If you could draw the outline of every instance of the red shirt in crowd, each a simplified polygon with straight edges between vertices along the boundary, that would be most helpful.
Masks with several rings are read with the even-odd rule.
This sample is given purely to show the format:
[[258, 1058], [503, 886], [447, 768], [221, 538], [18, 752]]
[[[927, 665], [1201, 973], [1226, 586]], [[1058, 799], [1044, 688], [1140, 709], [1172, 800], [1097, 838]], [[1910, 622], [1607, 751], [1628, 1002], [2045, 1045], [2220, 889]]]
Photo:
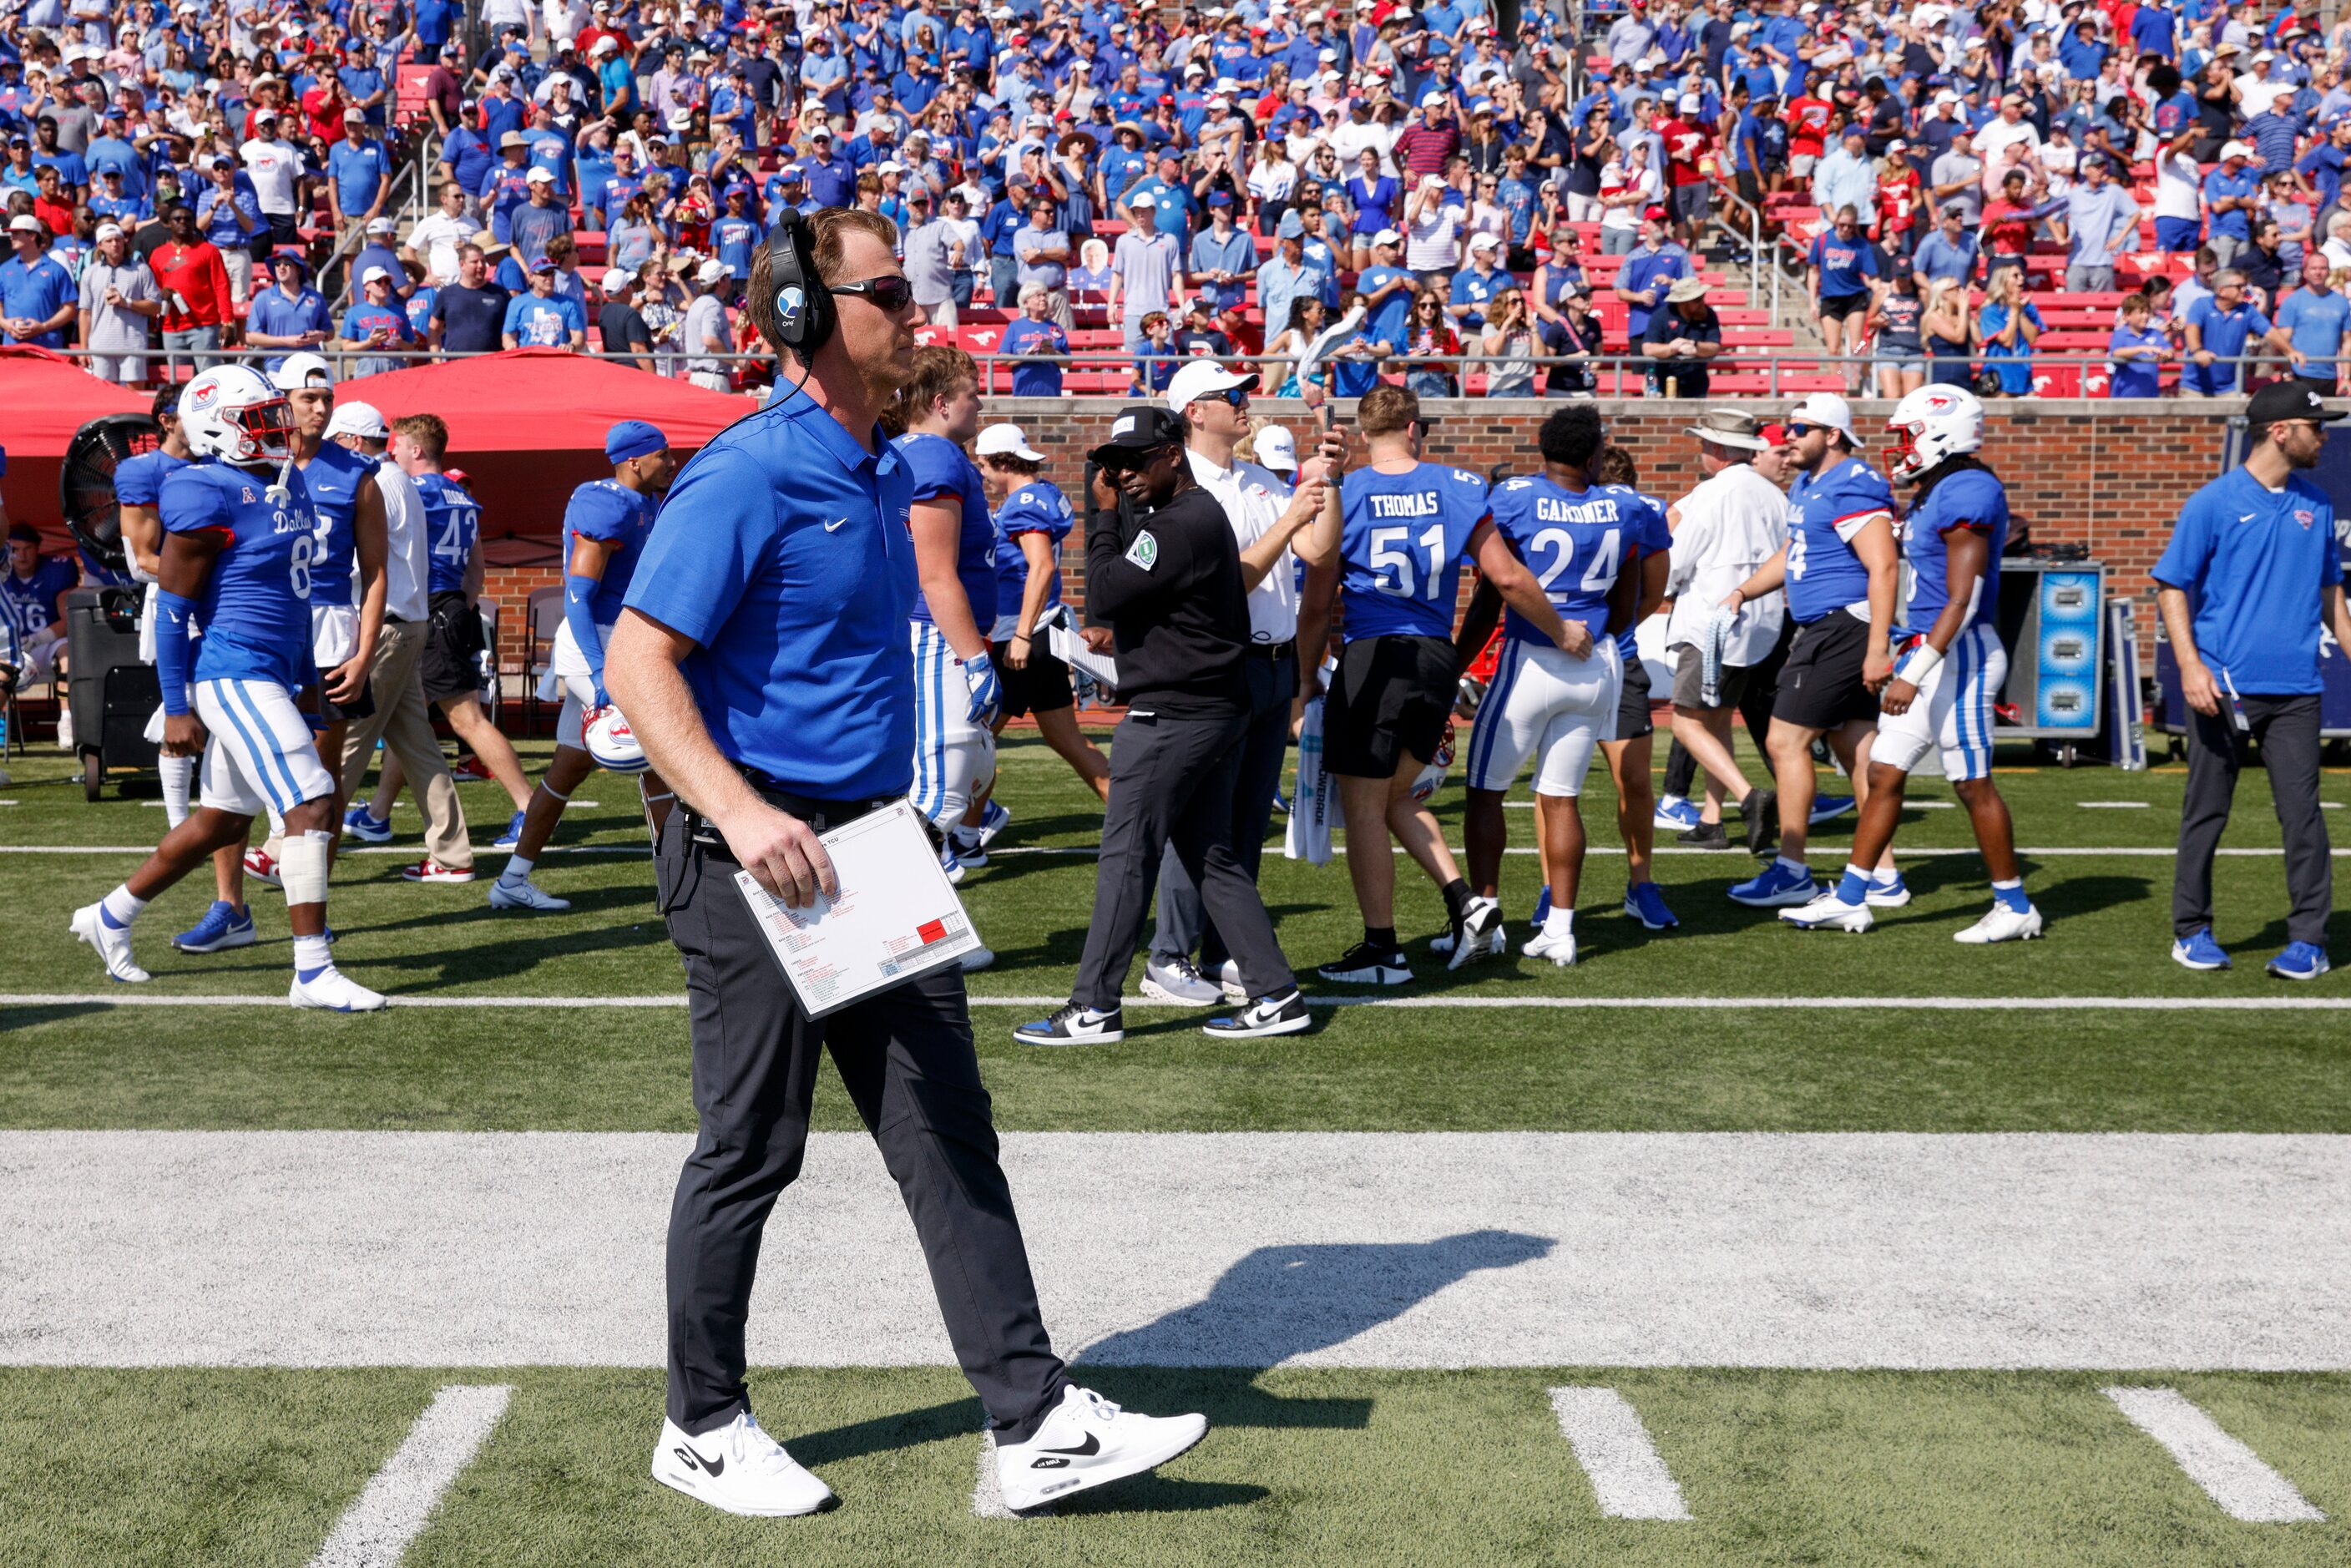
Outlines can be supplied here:
[[1806, 94], [1790, 101], [1784, 116], [1790, 127], [1790, 155], [1817, 158], [1822, 155], [1830, 121], [1834, 112], [1834, 106], [1823, 99]]
[[1655, 126], [1667, 153], [1669, 183], [1676, 188], [1705, 182], [1710, 177], [1700, 165], [1713, 147], [1713, 139], [1698, 122], [1668, 118]]
[[1459, 128], [1449, 121], [1437, 128], [1419, 123], [1408, 127], [1395, 141], [1392, 157], [1410, 176], [1404, 183], [1407, 192], [1414, 186], [1416, 177], [1431, 173], [1441, 173], [1447, 160], [1461, 147]]
[[[164, 294], [165, 307], [159, 319], [160, 329], [167, 332], [227, 325], [232, 319], [232, 290], [225, 262], [217, 247], [202, 239], [186, 247], [168, 240], [156, 247], [148, 259], [159, 287]], [[183, 298], [189, 308], [183, 312], [179, 306]]]
[[1909, 232], [1917, 223], [1923, 188], [1921, 180], [1916, 170], [1901, 160], [1896, 159], [1902, 172], [1891, 177], [1880, 176], [1876, 200], [1880, 225], [1877, 236], [1881, 239]]

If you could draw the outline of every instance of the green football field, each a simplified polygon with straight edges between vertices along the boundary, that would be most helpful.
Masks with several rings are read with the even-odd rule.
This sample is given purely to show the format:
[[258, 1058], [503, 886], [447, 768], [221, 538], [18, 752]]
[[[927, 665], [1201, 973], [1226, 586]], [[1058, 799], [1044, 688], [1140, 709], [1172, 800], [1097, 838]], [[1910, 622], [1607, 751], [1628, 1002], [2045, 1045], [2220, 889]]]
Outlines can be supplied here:
[[[1682, 928], [1649, 935], [1618, 911], [1625, 876], [1604, 773], [1583, 798], [1592, 837], [1572, 969], [1511, 956], [1448, 975], [1420, 946], [1443, 923], [1437, 892], [1400, 862], [1398, 915], [1421, 977], [1403, 993], [1317, 997], [1313, 1033], [1241, 1046], [1206, 1040], [1187, 1010], [1130, 1005], [1123, 1045], [1039, 1052], [1008, 1034], [1066, 995], [1090, 909], [1099, 810], [1060, 761], [1032, 739], [1007, 746], [999, 794], [1015, 818], [963, 895], [997, 963], [970, 984], [983, 1068], [1010, 1149], [1135, 1149], [1197, 1185], [1209, 1218], [1177, 1228], [1119, 1194], [1042, 1197], [1032, 1229], [1089, 1213], [1098, 1246], [1167, 1256], [1217, 1288], [1144, 1291], [1114, 1333], [1142, 1333], [1177, 1364], [1078, 1355], [1081, 1379], [1141, 1408], [1206, 1410], [1211, 1437], [1157, 1475], [1085, 1495], [1046, 1520], [977, 1516], [978, 1406], [944, 1358], [915, 1350], [754, 1371], [762, 1419], [843, 1497], [840, 1511], [802, 1521], [728, 1520], [645, 1479], [662, 1396], [657, 1353], [612, 1358], [586, 1338], [467, 1358], [399, 1351], [398, 1325], [353, 1325], [347, 1356], [298, 1267], [254, 1297], [306, 1348], [279, 1356], [253, 1314], [207, 1327], [208, 1293], [174, 1305], [175, 1269], [270, 1269], [272, 1239], [240, 1179], [302, 1205], [289, 1171], [334, 1170], [341, 1150], [418, 1149], [417, 1194], [386, 1195], [387, 1278], [455, 1268], [390, 1216], [430, 1211], [445, 1149], [495, 1162], [517, 1148], [638, 1161], [629, 1136], [691, 1131], [682, 976], [656, 916], [632, 785], [591, 779], [537, 876], [574, 907], [552, 916], [492, 913], [486, 887], [408, 885], [420, 821], [403, 800], [386, 851], [346, 850], [329, 905], [342, 967], [396, 1000], [387, 1014], [347, 1019], [290, 1012], [283, 902], [256, 888], [257, 946], [202, 958], [168, 948], [211, 896], [201, 873], [142, 916], [136, 948], [154, 984], [113, 988], [66, 918], [122, 879], [163, 827], [151, 785], [86, 805], [59, 753], [11, 758], [0, 799], [0, 897], [13, 913], [0, 1009], [0, 1212], [19, 1229], [0, 1301], [0, 1563], [2337, 1563], [2351, 1560], [2351, 1321], [2314, 1276], [2351, 1254], [2344, 1185], [2351, 1111], [2351, 981], [2289, 987], [2260, 968], [2284, 942], [2283, 862], [2262, 776], [2247, 774], [2218, 874], [2218, 934], [2237, 968], [2196, 976], [2169, 962], [2170, 852], [2183, 773], [2035, 768], [2020, 749], [2001, 772], [2047, 940], [1982, 950], [1951, 943], [1989, 898], [1948, 785], [1921, 780], [1896, 846], [1917, 899], [1865, 936], [1799, 933], [1724, 897], [1756, 864], [1746, 853], [1661, 853], [1656, 873]], [[321, 1550], [444, 1386], [512, 1388], [488, 1436], [391, 1554], [339, 1558]], [[1612, 1254], [1564, 1217], [1553, 1229], [1461, 1182], [1451, 1150], [1517, 1171], [1629, 1161], [1619, 1187], [1562, 1186], [1567, 1209], [1622, 1207], [1670, 1290], [1698, 1291], [1707, 1311], [1626, 1308], [1601, 1277], [1562, 1283]], [[1621, 1395], [1687, 1517], [1633, 1518], [1611, 1500], [1610, 1460], [1572, 1441], [1550, 1390]], [[1343, 867], [1284, 861], [1273, 845], [1260, 886], [1301, 974], [1359, 935]], [[1669, 1266], [1675, 1247], [1830, 1215], [1764, 1290]], [[1491, 1231], [1526, 1238], [1529, 1253], [1381, 1283], [1376, 1249]], [[1970, 1200], [1947, 1215], [1893, 1164], [1835, 1168], [1818, 1190], [1789, 1191], [1782, 1148], [1832, 1161], [1952, 1157]], [[248, 1217], [168, 1247], [150, 1277], [125, 1247], [120, 1191], [166, 1212]], [[2107, 1388], [2170, 1388], [2227, 1449], [2167, 1448]], [[1873, 1226], [1929, 1258], [1951, 1227], [1940, 1284], [1896, 1311]], [[1431, 1165], [1427, 1193], [1371, 1193], [1354, 1164], [1371, 1134]], [[1292, 1242], [1365, 1249], [1334, 1274], [1233, 1286]], [[1604, 1296], [1639, 1354], [1566, 1356]], [[1519, 941], [1541, 874], [1512, 853], [1502, 896]], [[121, 1257], [120, 1313], [44, 1279], [98, 1279]], [[2064, 1347], [2193, 1343], [2192, 1354], [2104, 1360]], [[465, 785], [477, 840], [507, 814], [502, 791]], [[2064, 1272], [2102, 1222], [2123, 1228], [2114, 1259]], [[1815, 833], [1815, 873], [1841, 865], [1850, 817]], [[816, 1127], [858, 1125], [828, 1068]], [[2242, 1518], [2269, 1477], [2306, 1511]], [[904, 1221], [865, 1245], [883, 1269], [907, 1268]], [[516, 1201], [598, 1214], [602, 1197], [556, 1190]], [[1276, 1311], [1330, 1318], [1287, 1338], [1248, 1314]], [[1050, 1305], [1084, 1284], [1052, 1273], [1059, 1245], [1039, 1250]], [[2330, 827], [2351, 799], [2351, 770], [2324, 776]], [[1209, 1343], [1272, 1347], [1252, 1365], [1194, 1350]], [[1935, 1327], [1982, 1279], [1963, 1333]], [[90, 1148], [135, 1168], [87, 1182]], [[1438, 811], [1459, 843], [1458, 774]], [[1511, 810], [1515, 846], [1531, 847], [1531, 812]], [[1803, 1272], [1845, 1260], [1862, 1284]], [[2140, 1159], [2186, 1162], [2177, 1186]]]

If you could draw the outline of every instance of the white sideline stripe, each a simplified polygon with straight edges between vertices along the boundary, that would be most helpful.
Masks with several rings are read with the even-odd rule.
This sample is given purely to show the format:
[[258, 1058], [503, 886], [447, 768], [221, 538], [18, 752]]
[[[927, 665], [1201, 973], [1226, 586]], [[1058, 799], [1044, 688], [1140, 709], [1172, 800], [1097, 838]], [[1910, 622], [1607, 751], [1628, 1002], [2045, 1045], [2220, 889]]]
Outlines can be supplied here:
[[2092, 810], [2150, 810], [2150, 802], [2139, 800], [2083, 800], [2075, 803], [2080, 809]]
[[[1055, 1343], [1082, 1366], [1662, 1367], [2351, 1370], [2351, 1134], [1012, 1134], [1001, 1156]], [[667, 1215], [692, 1133], [157, 1132], [0, 1133], [0, 1366], [661, 1366]], [[870, 1136], [844, 1132], [811, 1135], [803, 1171], [770, 1219], [748, 1327], [754, 1365], [951, 1367], [955, 1361], [903, 1200]]]
[[[1309, 1007], [1425, 1010], [1483, 1009], [1858, 1010], [1991, 1011], [2351, 1011], [2351, 998], [2283, 995], [2244, 997], [2050, 996], [1986, 997], [1945, 996], [1830, 997], [1751, 996], [1698, 997], [1607, 996], [1386, 996], [1309, 994]], [[389, 1004], [397, 1009], [632, 1009], [684, 1008], [688, 998], [683, 994], [604, 997], [475, 996], [392, 996]], [[152, 995], [119, 991], [104, 993], [0, 994], [0, 1007], [197, 1008], [287, 1008], [283, 995]], [[1060, 995], [973, 995], [967, 997], [970, 1007], [1052, 1009], [1069, 999]], [[1138, 995], [1122, 998], [1122, 1008], [1176, 1011], [1196, 1010]]]
[[2111, 1386], [2102, 1390], [2125, 1416], [2168, 1451], [2182, 1470], [2231, 1518], [2249, 1522], [2281, 1523], [2323, 1521], [2326, 1516], [2305, 1500], [2292, 1483], [2264, 1462], [2248, 1446], [2227, 1433], [2206, 1413], [2173, 1388]]
[[[2031, 858], [2177, 858], [2175, 846], [2023, 846], [2014, 852]], [[154, 846], [32, 845], [0, 845], [0, 854], [146, 856]], [[1017, 846], [989, 850], [989, 858], [1028, 856], [1092, 858], [1099, 854], [1097, 846]], [[549, 846], [541, 854], [651, 856], [650, 847], [629, 845]], [[1896, 859], [1910, 860], [1979, 856], [1976, 847], [1917, 847], [1896, 845]], [[416, 845], [403, 846], [346, 846], [338, 852], [343, 855], [384, 855], [413, 858], [419, 852]], [[2223, 847], [2213, 852], [2220, 858], [2278, 858], [2283, 848]], [[1660, 844], [1652, 849], [1653, 855], [1724, 856], [1726, 866], [1734, 862], [1727, 852]], [[1593, 845], [1586, 848], [1589, 857], [1622, 856], [1622, 846]], [[1531, 845], [1513, 845], [1505, 850], [1507, 854], [1531, 856], [1537, 852]], [[2335, 858], [2351, 858], [2351, 847], [2336, 847], [2330, 852]], [[1456, 844], [1449, 849], [1458, 859], [1466, 855], [1466, 847]], [[477, 858], [510, 852], [477, 849]], [[1345, 855], [1347, 847], [1343, 842], [1333, 846], [1334, 854]], [[1401, 846], [1391, 846], [1393, 854], [1405, 854]]]
[[1679, 1489], [1658, 1454], [1638, 1414], [1615, 1388], [1602, 1386], [1553, 1387], [1548, 1392], [1562, 1431], [1593, 1486], [1604, 1517], [1654, 1521], [1687, 1521], [1691, 1517]]
[[507, 1410], [512, 1385], [448, 1385], [440, 1389], [386, 1465], [372, 1477], [311, 1561], [309, 1568], [394, 1568], [451, 1486]]

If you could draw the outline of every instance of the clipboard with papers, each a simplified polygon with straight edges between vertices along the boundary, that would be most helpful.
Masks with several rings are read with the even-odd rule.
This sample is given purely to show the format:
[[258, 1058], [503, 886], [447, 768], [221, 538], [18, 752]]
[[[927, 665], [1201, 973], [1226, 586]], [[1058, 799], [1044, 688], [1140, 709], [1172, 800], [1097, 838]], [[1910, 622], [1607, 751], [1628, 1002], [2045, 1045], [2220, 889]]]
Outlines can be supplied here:
[[946, 875], [920, 819], [909, 803], [901, 800], [820, 835], [836, 873], [840, 892], [797, 909], [783, 904], [746, 871], [736, 872], [737, 884], [806, 1015], [815, 1019], [956, 962], [981, 944]]

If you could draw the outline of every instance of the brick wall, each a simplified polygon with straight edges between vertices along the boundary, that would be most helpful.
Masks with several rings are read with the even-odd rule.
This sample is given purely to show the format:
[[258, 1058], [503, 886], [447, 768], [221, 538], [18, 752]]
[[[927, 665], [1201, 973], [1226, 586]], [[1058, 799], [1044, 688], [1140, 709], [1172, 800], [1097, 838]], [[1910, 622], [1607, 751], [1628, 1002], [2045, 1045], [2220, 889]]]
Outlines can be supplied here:
[[[2241, 411], [2241, 400], [2202, 402], [2113, 400], [1992, 402], [1984, 456], [2006, 479], [2012, 507], [2038, 544], [2082, 543], [2110, 567], [2111, 591], [2143, 600], [2142, 637], [2152, 637], [2151, 587], [2146, 575], [2160, 553], [2181, 501], [2220, 471], [2228, 415]], [[1483, 473], [1498, 463], [1526, 472], [1539, 465], [1533, 438], [1547, 406], [1528, 401], [1445, 400], [1424, 405], [1437, 419], [1427, 455]], [[1614, 440], [1635, 454], [1643, 488], [1672, 499], [1698, 480], [1694, 440], [1685, 434], [1701, 403], [1628, 399], [1602, 404]], [[1102, 439], [1120, 402], [1103, 399], [991, 399], [987, 417], [1020, 423], [1030, 444], [1051, 458], [1047, 476], [1077, 499], [1085, 451]], [[537, 563], [491, 569], [492, 594], [517, 608], [532, 587], [560, 586], [558, 566]], [[1307, 437], [1313, 423], [1301, 403], [1261, 400], [1254, 407]], [[1855, 404], [1857, 431], [1875, 447], [1890, 403], [1866, 400]], [[1073, 537], [1063, 554], [1071, 598], [1082, 600], [1082, 543]], [[1784, 413], [1792, 401], [1769, 406], [1768, 413]]]

